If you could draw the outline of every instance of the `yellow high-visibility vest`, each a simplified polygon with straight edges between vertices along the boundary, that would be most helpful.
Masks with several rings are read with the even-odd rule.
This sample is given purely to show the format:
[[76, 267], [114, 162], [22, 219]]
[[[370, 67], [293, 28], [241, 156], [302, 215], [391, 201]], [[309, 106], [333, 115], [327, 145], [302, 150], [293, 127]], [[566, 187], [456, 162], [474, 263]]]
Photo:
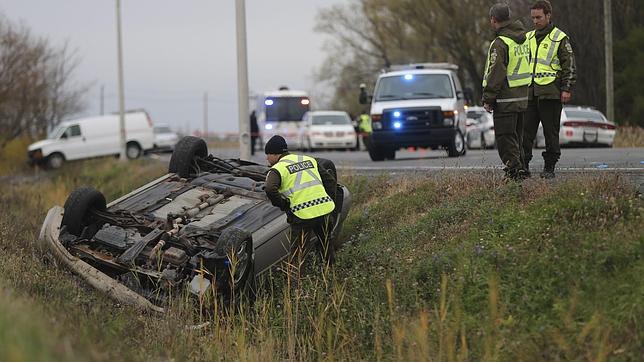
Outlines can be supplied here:
[[[506, 77], [510, 88], [530, 85], [532, 76], [530, 62], [530, 47], [527, 41], [521, 44], [517, 43], [511, 38], [503, 36], [498, 37], [508, 46], [508, 63], [506, 73]], [[483, 81], [483, 87], [487, 86], [487, 81], [490, 65], [490, 52], [494, 42], [492, 42], [488, 51], [488, 55], [485, 70]]]
[[366, 114], [361, 114], [359, 118], [359, 130], [362, 132], [370, 134], [373, 132], [372, 129], [372, 122], [370, 116]]
[[568, 36], [558, 28], [554, 27], [548, 35], [544, 37], [537, 49], [537, 43], [535, 31], [531, 31], [526, 34], [529, 42], [531, 54], [531, 66], [533, 74], [534, 82], [539, 85], [546, 85], [554, 82], [558, 71], [562, 69], [557, 55], [559, 46], [562, 40]]
[[280, 193], [289, 199], [291, 212], [300, 219], [310, 219], [328, 214], [335, 209], [334, 201], [330, 198], [324, 189], [316, 160], [310, 157], [302, 155], [289, 154], [281, 158], [272, 168], [279, 172], [281, 178]]

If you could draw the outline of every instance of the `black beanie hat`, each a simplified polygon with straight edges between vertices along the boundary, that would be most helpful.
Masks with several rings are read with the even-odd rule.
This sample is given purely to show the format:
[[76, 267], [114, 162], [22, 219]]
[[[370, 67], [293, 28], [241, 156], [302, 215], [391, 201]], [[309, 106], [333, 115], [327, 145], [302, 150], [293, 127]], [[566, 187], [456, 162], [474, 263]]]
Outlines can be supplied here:
[[274, 135], [274, 136], [270, 138], [265, 147], [265, 154], [282, 154], [288, 151], [287, 143], [283, 137], [278, 135]]

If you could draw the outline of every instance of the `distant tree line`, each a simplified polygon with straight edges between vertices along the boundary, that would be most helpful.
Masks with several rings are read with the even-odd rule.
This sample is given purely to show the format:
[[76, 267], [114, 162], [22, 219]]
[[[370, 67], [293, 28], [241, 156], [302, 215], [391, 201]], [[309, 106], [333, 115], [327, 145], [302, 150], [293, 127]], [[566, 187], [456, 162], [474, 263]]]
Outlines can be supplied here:
[[66, 44], [57, 47], [52, 45], [47, 39], [33, 35], [27, 26], [10, 22], [0, 14], [0, 150], [10, 141], [21, 136], [40, 137], [65, 118], [83, 110], [82, 95], [88, 88], [73, 82], [72, 75], [78, 63], [77, 58]]
[[[378, 73], [389, 65], [422, 62], [451, 62], [459, 65], [459, 75], [471, 92], [475, 101], [480, 100], [482, 75], [487, 48], [494, 35], [489, 23], [488, 9], [496, 1], [480, 0], [447, 1], [443, 0], [353, 0], [348, 4], [336, 5], [320, 10], [316, 27], [316, 31], [330, 35], [332, 40], [326, 44], [327, 58], [316, 74], [317, 80], [329, 83], [333, 91], [331, 106], [357, 114], [364, 107], [357, 103], [358, 85], [365, 82], [368, 88], [372, 87]], [[576, 56], [578, 80], [573, 99], [574, 104], [589, 105], [605, 111], [605, 87], [603, 1], [571, 0], [553, 0], [553, 22], [570, 36]], [[641, 90], [644, 79], [644, 68], [638, 64], [644, 59], [644, 27], [641, 21], [644, 9], [641, 0], [612, 0], [613, 20], [616, 121], [621, 124], [629, 123], [644, 126], [644, 94]], [[530, 31], [533, 27], [528, 13], [533, 0], [514, 0], [509, 2], [515, 18], [519, 18]]]

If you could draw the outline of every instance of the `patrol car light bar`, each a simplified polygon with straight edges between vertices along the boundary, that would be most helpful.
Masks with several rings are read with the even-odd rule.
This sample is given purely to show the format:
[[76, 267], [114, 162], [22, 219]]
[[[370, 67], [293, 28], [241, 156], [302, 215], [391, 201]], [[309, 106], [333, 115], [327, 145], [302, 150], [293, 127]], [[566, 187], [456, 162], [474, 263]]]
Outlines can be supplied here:
[[460, 68], [456, 65], [451, 63], [442, 62], [444, 63], [418, 63], [399, 65], [392, 65], [388, 68], [384, 70], [387, 71], [411, 70], [415, 69], [444, 69], [457, 71]]

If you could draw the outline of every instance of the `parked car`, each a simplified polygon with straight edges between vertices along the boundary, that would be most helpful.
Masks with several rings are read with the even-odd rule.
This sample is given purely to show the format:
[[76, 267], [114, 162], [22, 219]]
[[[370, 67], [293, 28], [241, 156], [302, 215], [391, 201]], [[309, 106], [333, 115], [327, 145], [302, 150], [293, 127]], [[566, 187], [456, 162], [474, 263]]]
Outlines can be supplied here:
[[311, 151], [321, 149], [356, 149], [356, 133], [350, 117], [346, 112], [340, 111], [309, 111], [303, 117], [303, 123], [301, 141], [304, 149]]
[[[268, 166], [237, 159], [221, 159], [208, 153], [204, 139], [187, 136], [177, 143], [169, 164], [169, 173], [107, 204], [104, 195], [90, 187], [79, 187], [69, 195], [63, 207], [55, 206], [49, 210], [40, 233], [39, 245], [93, 286], [118, 301], [149, 310], [162, 311], [168, 295], [180, 295], [184, 290], [199, 296], [213, 292], [225, 296], [237, 295], [253, 289], [256, 276], [269, 270], [287, 257], [290, 249], [290, 227], [285, 213], [271, 204], [263, 190]], [[338, 246], [338, 236], [351, 206], [351, 194], [345, 186], [337, 184], [336, 208], [331, 217], [331, 245]], [[335, 167], [330, 160], [318, 159], [319, 163], [336, 175]]]
[[154, 126], [154, 149], [158, 151], [172, 151], [175, 145], [179, 140], [179, 135], [170, 128], [169, 126], [160, 124]]
[[370, 111], [373, 132], [370, 139], [369, 155], [372, 161], [394, 160], [398, 148], [416, 147], [437, 149], [442, 147], [446, 150], [449, 157], [459, 157], [465, 155], [467, 150], [465, 140], [465, 93], [459, 78], [457, 65], [446, 63], [418, 63], [420, 64], [393, 65], [384, 70], [378, 77], [372, 95], [368, 94], [365, 88], [362, 84], [359, 99], [361, 104], [371, 104]]
[[[51, 131], [47, 139], [31, 144], [28, 148], [28, 159], [31, 164], [39, 165], [54, 169], [61, 167], [65, 161], [69, 161], [109, 155], [116, 155], [120, 153], [120, 127], [119, 114], [108, 115], [76, 119], [62, 122]], [[144, 111], [133, 111], [125, 114], [126, 148], [126, 154], [128, 158], [133, 159], [140, 157], [144, 152], [152, 149], [154, 144], [154, 137], [153, 126], [150, 116]]]
[[467, 111], [466, 130], [466, 140], [468, 148], [472, 149], [477, 148], [485, 149], [488, 148], [494, 148], [496, 145], [493, 118], [492, 114], [488, 112], [482, 107], [469, 107]]
[[[610, 121], [599, 111], [589, 107], [573, 106], [566, 106], [562, 109], [560, 125], [559, 141], [560, 145], [576, 146], [585, 146], [612, 147], [616, 131], [616, 124]], [[534, 145], [538, 148], [545, 148], [545, 140], [541, 123], [540, 123]]]

